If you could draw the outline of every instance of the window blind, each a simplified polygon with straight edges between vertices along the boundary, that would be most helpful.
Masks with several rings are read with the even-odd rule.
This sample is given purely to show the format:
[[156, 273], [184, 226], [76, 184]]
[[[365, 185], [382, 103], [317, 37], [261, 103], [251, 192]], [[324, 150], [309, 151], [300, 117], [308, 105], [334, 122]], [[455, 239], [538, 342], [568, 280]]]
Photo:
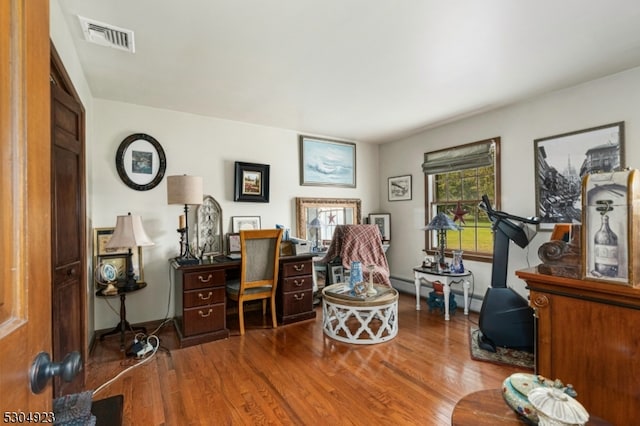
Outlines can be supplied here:
[[424, 162], [422, 166], [423, 173], [428, 174], [437, 174], [460, 170], [489, 166], [493, 164], [494, 158], [494, 139], [484, 143], [469, 145], [426, 153], [424, 155]]

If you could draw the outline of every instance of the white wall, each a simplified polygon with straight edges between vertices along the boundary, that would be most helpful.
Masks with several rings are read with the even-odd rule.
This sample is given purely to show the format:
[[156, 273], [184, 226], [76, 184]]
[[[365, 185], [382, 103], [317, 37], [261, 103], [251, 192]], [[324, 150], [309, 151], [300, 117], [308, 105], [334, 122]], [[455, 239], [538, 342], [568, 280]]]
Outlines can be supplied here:
[[[115, 164], [115, 153], [122, 140], [133, 133], [146, 133], [154, 137], [164, 149], [167, 161], [166, 176], [178, 174], [203, 176], [205, 194], [213, 196], [222, 207], [224, 232], [230, 232], [231, 216], [260, 215], [263, 228], [274, 227], [276, 223], [290, 226], [295, 236], [295, 197], [334, 197], [361, 198], [363, 216], [377, 209], [379, 202], [378, 173], [378, 145], [356, 144], [357, 188], [340, 188], [301, 186], [299, 182], [298, 132], [272, 128], [98, 99], [94, 101], [95, 120], [94, 137], [89, 141], [93, 154], [89, 162], [93, 181], [91, 196], [93, 203], [92, 223], [94, 227], [115, 227], [116, 215], [131, 213], [141, 215], [146, 230], [156, 246], [143, 248], [144, 277], [149, 287], [127, 296], [127, 316], [132, 323], [161, 319], [168, 315], [173, 317], [173, 297], [169, 302], [170, 282], [169, 258], [178, 255], [178, 217], [183, 211], [183, 206], [167, 205], [166, 194], [166, 178], [155, 188], [148, 191], [138, 191], [128, 188], [119, 178]], [[233, 202], [235, 161], [270, 164], [270, 203]], [[97, 300], [95, 310], [96, 329], [109, 328], [117, 322], [117, 317], [107, 304]]]
[[[424, 177], [421, 171], [421, 161], [425, 152], [498, 136], [501, 136], [502, 210], [520, 216], [535, 216], [534, 139], [588, 128], [620, 121], [625, 121], [625, 138], [626, 166], [640, 169], [640, 67], [571, 88], [555, 92], [524, 102], [436, 128], [399, 140], [387, 143], [380, 147], [381, 169], [379, 179], [381, 210], [390, 212], [392, 220], [392, 245], [388, 253], [392, 276], [396, 278], [394, 284], [410, 290], [409, 281], [413, 282], [412, 267], [420, 263], [423, 256], [424, 233], [418, 229], [425, 224], [424, 191]], [[523, 294], [527, 293], [523, 282], [513, 274], [516, 270], [539, 264], [538, 247], [549, 239], [550, 232], [540, 232], [525, 250], [511, 243], [507, 284]], [[413, 195], [411, 201], [387, 202], [386, 177], [413, 174]], [[465, 261], [466, 266], [475, 273], [475, 295], [483, 296], [491, 278], [491, 264]]]

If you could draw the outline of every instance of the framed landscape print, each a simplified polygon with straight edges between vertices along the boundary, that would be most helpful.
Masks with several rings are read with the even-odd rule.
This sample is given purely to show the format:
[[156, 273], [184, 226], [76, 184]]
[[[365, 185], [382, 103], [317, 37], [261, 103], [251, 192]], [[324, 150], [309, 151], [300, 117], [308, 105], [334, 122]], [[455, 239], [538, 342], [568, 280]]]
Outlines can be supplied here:
[[300, 185], [327, 186], [356, 187], [356, 147], [355, 143], [330, 140], [301, 135], [299, 139], [300, 153]]
[[534, 140], [536, 207], [536, 216], [540, 217], [539, 229], [552, 231], [556, 223], [580, 223], [582, 219], [582, 202], [581, 187], [583, 177], [589, 174], [622, 170], [625, 166], [624, 155], [624, 121]]
[[270, 166], [266, 164], [247, 163], [241, 162], [235, 162], [235, 170], [234, 201], [259, 202], [269, 202], [269, 172]]
[[395, 201], [412, 200], [412, 175], [406, 175], [404, 176], [400, 176], [392, 177], [388, 178], [388, 201]]

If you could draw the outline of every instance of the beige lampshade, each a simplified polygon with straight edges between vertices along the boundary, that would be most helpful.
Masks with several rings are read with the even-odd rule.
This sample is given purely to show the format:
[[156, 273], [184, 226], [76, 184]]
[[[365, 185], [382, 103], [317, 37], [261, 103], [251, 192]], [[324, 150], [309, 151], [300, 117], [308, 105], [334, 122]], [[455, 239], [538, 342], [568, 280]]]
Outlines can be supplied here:
[[115, 229], [110, 239], [105, 246], [107, 248], [129, 248], [143, 246], [150, 246], [154, 244], [144, 230], [140, 216], [129, 214], [125, 216], [118, 216]]
[[203, 200], [203, 178], [198, 176], [176, 175], [176, 176], [167, 176], [167, 204], [201, 205]]

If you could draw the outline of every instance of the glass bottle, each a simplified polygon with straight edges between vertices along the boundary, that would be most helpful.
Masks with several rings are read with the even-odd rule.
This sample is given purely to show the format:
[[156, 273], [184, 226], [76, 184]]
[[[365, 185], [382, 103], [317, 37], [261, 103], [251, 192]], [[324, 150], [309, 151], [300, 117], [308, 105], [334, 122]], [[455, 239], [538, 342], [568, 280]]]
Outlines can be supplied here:
[[609, 226], [609, 219], [608, 215], [602, 215], [601, 220], [601, 228], [595, 233], [594, 240], [594, 255], [595, 271], [602, 276], [615, 277], [618, 275], [618, 236], [613, 232]]
[[362, 266], [360, 261], [351, 261], [350, 278], [350, 289], [354, 289], [356, 285], [363, 281], [363, 275]]

